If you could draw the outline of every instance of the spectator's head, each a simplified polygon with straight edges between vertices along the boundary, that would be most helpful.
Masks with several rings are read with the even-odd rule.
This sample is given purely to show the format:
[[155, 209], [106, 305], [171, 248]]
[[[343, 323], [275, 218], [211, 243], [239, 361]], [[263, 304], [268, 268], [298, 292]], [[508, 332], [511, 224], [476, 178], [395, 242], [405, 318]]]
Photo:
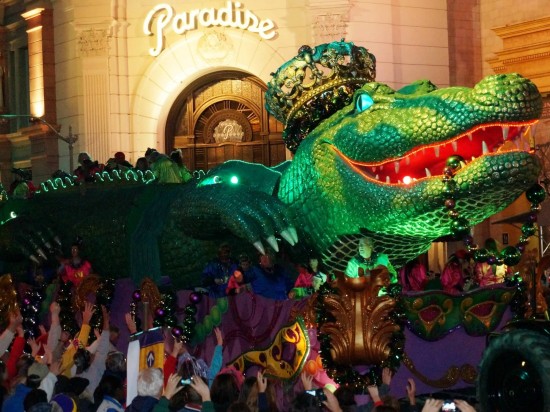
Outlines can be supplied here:
[[254, 376], [249, 376], [247, 377], [246, 377], [241, 388], [239, 398], [242, 401], [246, 402], [246, 401], [249, 397], [249, 395], [253, 389], [257, 386], [257, 378]]
[[259, 261], [260, 265], [263, 269], [270, 270], [273, 268], [274, 262], [274, 258], [273, 253], [272, 253], [268, 251], [266, 254], [260, 255], [260, 259]]
[[181, 165], [183, 164], [183, 157], [181, 149], [177, 149], [173, 151], [172, 151], [170, 155], [170, 157], [176, 164]]
[[31, 388], [38, 388], [41, 382], [46, 376], [50, 372], [47, 366], [43, 364], [38, 362], [34, 362], [33, 364], [29, 366], [27, 374], [27, 386]]
[[105, 396], [108, 396], [115, 399], [121, 403], [123, 403], [125, 399], [124, 388], [123, 381], [119, 377], [111, 375], [103, 376], [94, 393], [94, 402], [97, 404], [102, 403], [101, 402]]
[[[184, 409], [185, 405], [189, 403], [197, 404], [201, 404], [202, 399], [198, 392], [195, 391], [191, 385], [186, 384], [182, 385], [182, 389], [177, 392], [170, 400], [169, 407], [170, 405], [170, 410], [180, 410]], [[205, 378], [200, 378], [202, 379], [206, 382]]]
[[117, 344], [120, 334], [120, 332], [119, 328], [115, 325], [110, 325], [109, 330], [110, 334], [109, 339], [112, 344], [115, 345]]
[[85, 160], [87, 160], [91, 162], [91, 158], [89, 154], [86, 152], [80, 152], [78, 156], [78, 163], [82, 165], [83, 164]]
[[334, 393], [334, 394], [337, 399], [340, 406], [344, 407], [356, 405], [354, 390], [348, 386], [341, 385]]
[[231, 249], [229, 244], [227, 243], [222, 243], [219, 247], [218, 252], [218, 256], [221, 261], [224, 262], [229, 260], [231, 255]]
[[493, 252], [498, 252], [498, 248], [496, 240], [493, 238], [487, 238], [485, 242], [485, 247], [488, 251]]
[[105, 362], [106, 370], [118, 375], [121, 374], [125, 374], [126, 370], [126, 357], [122, 352], [114, 351], [108, 354]]
[[147, 170], [149, 170], [149, 163], [146, 157], [141, 157], [137, 159], [135, 168], [140, 171], [144, 172]]
[[243, 270], [245, 272], [249, 270], [252, 264], [248, 255], [246, 254], [241, 254], [239, 257], [239, 264], [240, 266]]
[[73, 357], [73, 360], [76, 367], [76, 374], [80, 374], [87, 370], [91, 363], [91, 355], [89, 351], [83, 348], [78, 348]]
[[226, 411], [227, 409], [232, 403], [237, 401], [239, 397], [239, 385], [235, 376], [230, 373], [220, 373], [214, 378], [211, 388], [211, 399], [217, 411]]
[[121, 163], [125, 161], [125, 153], [119, 151], [114, 154], [114, 159], [117, 163]]
[[291, 412], [320, 412], [323, 410], [321, 406], [319, 406], [319, 402], [317, 398], [313, 395], [303, 392], [296, 395], [291, 404]]
[[379, 405], [374, 407], [372, 410], [372, 412], [399, 412], [399, 410], [392, 406], [383, 404], [384, 405]]
[[138, 395], [143, 396], [149, 396], [154, 397], [158, 399], [161, 396], [163, 388], [163, 373], [161, 369], [157, 368], [148, 368], [143, 370], [139, 373], [137, 387]]
[[51, 410], [51, 405], [48, 404], [47, 394], [44, 390], [40, 389], [32, 389], [25, 397], [23, 402], [24, 410], [28, 412], [33, 411], [44, 411]]
[[252, 411], [246, 403], [238, 401], [231, 404], [227, 410], [227, 412], [252, 412]]

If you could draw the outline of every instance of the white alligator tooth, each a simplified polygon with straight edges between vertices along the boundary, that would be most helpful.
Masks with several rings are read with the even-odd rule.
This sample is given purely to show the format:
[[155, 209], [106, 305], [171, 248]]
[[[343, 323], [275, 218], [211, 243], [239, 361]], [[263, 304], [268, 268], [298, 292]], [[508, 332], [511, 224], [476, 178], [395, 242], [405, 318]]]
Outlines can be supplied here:
[[466, 165], [467, 164], [463, 161], [458, 162], [460, 163], [461, 168], [464, 168]]
[[473, 140], [473, 135], [470, 133], [467, 134], [469, 140], [470, 140], [471, 143]]
[[454, 152], [456, 153], [458, 150], [458, 143], [456, 140], [452, 142], [452, 147]]
[[390, 178], [389, 176], [386, 176], [386, 182], [387, 184], [391, 183]]
[[501, 127], [502, 131], [502, 136], [504, 141], [508, 139], [509, 129], [509, 127], [507, 126], [503, 126]]
[[475, 155], [474, 157], [473, 155], [471, 158], [471, 161], [475, 161], [476, 159]]
[[437, 157], [437, 159], [440, 155], [440, 147], [438, 146], [437, 145], [434, 149], [435, 153], [435, 157]]
[[427, 168], [425, 168], [426, 177], [432, 177], [430, 170]]
[[273, 235], [270, 235], [270, 236], [266, 238], [266, 240], [274, 251], [279, 253], [279, 249], [277, 241]]
[[288, 229], [286, 229], [280, 232], [281, 236], [292, 246], [296, 245], [295, 244], [294, 240], [291, 235]]
[[254, 242], [253, 244], [256, 249], [263, 255], [265, 255], [265, 250], [263, 245], [261, 241], [257, 240], [259, 241]]
[[488, 154], [489, 152], [489, 150], [485, 141], [482, 141], [482, 151], [483, 155]]
[[376, 180], [380, 180], [378, 173], [377, 175], [376, 173], [375, 178]]
[[378, 167], [374, 166], [372, 168], [372, 172], [375, 173], [377, 168]]
[[395, 162], [394, 163], [395, 172], [396, 174], [399, 173], [400, 162], [399, 161], [397, 161]]

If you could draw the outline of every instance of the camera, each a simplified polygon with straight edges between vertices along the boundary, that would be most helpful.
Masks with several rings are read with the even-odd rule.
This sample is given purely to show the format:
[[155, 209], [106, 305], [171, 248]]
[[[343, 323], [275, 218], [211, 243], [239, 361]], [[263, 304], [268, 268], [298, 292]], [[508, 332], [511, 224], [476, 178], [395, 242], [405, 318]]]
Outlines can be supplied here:
[[455, 405], [454, 401], [450, 400], [445, 400], [443, 405], [441, 409], [441, 411], [457, 411], [456, 405]]
[[183, 378], [180, 380], [180, 384], [183, 385], [189, 385], [191, 383], [191, 379], [189, 378]]
[[317, 401], [319, 406], [323, 406], [323, 401], [326, 401], [327, 399], [323, 389], [321, 388], [317, 388], [319, 389], [311, 390], [307, 390], [306, 393], [315, 397]]

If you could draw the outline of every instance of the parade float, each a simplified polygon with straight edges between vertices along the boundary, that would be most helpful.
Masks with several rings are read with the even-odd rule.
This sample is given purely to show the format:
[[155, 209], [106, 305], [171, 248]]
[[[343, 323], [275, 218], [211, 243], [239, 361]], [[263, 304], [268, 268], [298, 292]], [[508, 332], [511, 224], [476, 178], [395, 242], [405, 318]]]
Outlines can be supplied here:
[[[490, 75], [472, 88], [458, 87], [439, 89], [429, 81], [418, 81], [397, 90], [375, 81], [375, 57], [362, 47], [343, 41], [311, 47], [306, 46], [274, 73], [266, 92], [266, 108], [285, 125], [284, 138], [294, 158], [274, 168], [231, 160], [184, 184], [164, 184], [152, 175], [133, 171], [97, 174], [95, 182], [77, 185], [70, 177], [47, 180], [32, 199], [4, 199], [0, 211], [0, 255], [6, 272], [17, 272], [23, 262], [40, 266], [55, 261], [55, 252], [78, 235], [85, 240], [86, 254], [98, 274], [119, 279], [110, 305], [120, 314], [142, 302], [142, 293], [131, 293], [147, 279], [161, 289], [148, 304], [158, 317], [157, 324], [170, 326], [200, 353], [206, 352], [213, 327], [220, 324], [230, 345], [226, 356], [236, 368], [262, 367], [279, 380], [292, 379], [304, 369], [324, 380], [351, 385], [360, 393], [380, 379], [380, 368], [387, 366], [397, 371], [394, 381], [398, 394], [409, 376], [415, 376], [421, 393], [475, 384], [487, 335], [498, 329], [513, 316], [526, 317], [525, 284], [518, 276], [505, 284], [454, 294], [438, 291], [403, 293], [385, 267], [372, 267], [351, 278], [343, 274], [348, 262], [356, 255], [360, 238], [373, 239], [375, 253], [385, 256], [397, 268], [428, 250], [433, 242], [449, 236], [462, 241], [475, 260], [498, 262], [517, 268], [529, 237], [535, 233], [536, 214], [545, 192], [537, 183], [541, 165], [534, 155], [532, 130], [542, 110], [541, 96], [533, 83], [517, 74]], [[275, 302], [250, 294], [213, 300], [191, 290], [200, 284], [200, 272], [222, 239], [238, 250], [283, 250], [298, 260], [309, 254], [319, 255], [334, 280], [308, 299]], [[505, 208], [524, 193], [533, 207], [517, 244], [494, 256], [475, 244], [469, 229]], [[162, 293], [162, 283], [167, 278], [184, 291]], [[166, 317], [166, 299], [177, 307]], [[97, 280], [88, 291], [100, 288], [101, 280]]]

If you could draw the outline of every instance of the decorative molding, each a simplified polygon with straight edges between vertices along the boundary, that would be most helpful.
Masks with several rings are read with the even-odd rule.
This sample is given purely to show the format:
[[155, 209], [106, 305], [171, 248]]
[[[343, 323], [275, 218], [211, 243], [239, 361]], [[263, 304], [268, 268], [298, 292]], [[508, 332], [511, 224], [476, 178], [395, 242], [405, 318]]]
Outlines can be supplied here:
[[230, 38], [220, 31], [214, 30], [209, 30], [204, 32], [204, 33], [197, 43], [197, 54], [206, 62], [213, 65], [219, 64], [225, 61], [227, 57], [234, 54], [234, 48], [233, 43]]
[[342, 13], [332, 13], [328, 14], [322, 14], [315, 16], [313, 27], [314, 38], [316, 44], [322, 43], [326, 43], [345, 38], [347, 33], [347, 24], [349, 20], [347, 15]]
[[503, 50], [495, 52], [495, 56], [487, 60], [491, 67], [495, 73], [502, 73], [517, 72], [533, 80], [541, 92], [550, 92], [550, 16], [542, 18], [523, 22], [521, 23], [494, 28], [493, 31], [502, 39], [503, 45]]
[[108, 31], [105, 29], [97, 29], [91, 28], [89, 29], [79, 31], [77, 35], [80, 54], [85, 57], [94, 56], [100, 56], [107, 55], [109, 46], [108, 35]]

